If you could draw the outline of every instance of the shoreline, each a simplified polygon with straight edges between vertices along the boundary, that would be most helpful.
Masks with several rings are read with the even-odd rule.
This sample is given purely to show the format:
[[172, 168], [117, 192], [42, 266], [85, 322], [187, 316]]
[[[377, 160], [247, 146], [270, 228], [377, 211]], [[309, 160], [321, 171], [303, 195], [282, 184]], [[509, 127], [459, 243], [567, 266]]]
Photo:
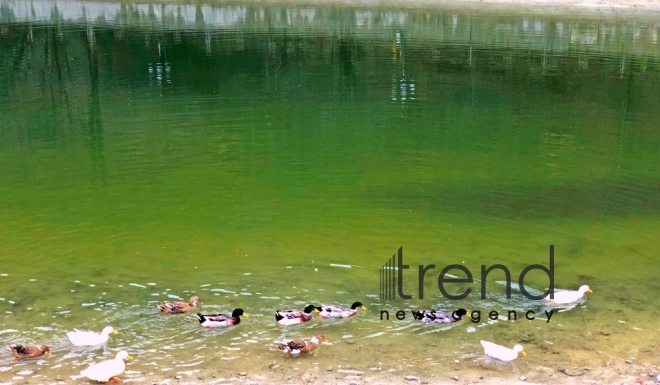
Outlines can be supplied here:
[[[392, 0], [267, 0], [260, 1], [249, 0], [119, 0], [120, 3], [131, 4], [198, 4], [224, 6], [238, 5], [314, 7], [366, 9], [382, 9], [408, 11], [420, 11], [453, 12], [460, 14], [514, 16], [560, 17], [598, 19], [643, 20], [658, 20], [660, 16], [660, 1], [656, 0], [516, 0], [406, 0], [402, 1]], [[83, 0], [83, 2], [99, 2], [98, 0]], [[106, 0], [100, 2], [111, 2]]]
[[[26, 382], [46, 385], [63, 384], [92, 384], [78, 374], [91, 363], [111, 358], [119, 350], [127, 350], [134, 358], [119, 377], [123, 383], [162, 385], [226, 385], [233, 384], [256, 385], [401, 385], [408, 384], [543, 385], [547, 384], [570, 385], [586, 384], [653, 385], [660, 383], [660, 368], [656, 357], [660, 347], [652, 343], [646, 345], [634, 342], [638, 337], [628, 334], [620, 334], [602, 324], [591, 322], [587, 332], [574, 337], [574, 346], [557, 340], [554, 345], [540, 344], [539, 337], [529, 336], [528, 332], [537, 328], [530, 323], [518, 324], [514, 331], [512, 322], [506, 322], [497, 333], [501, 340], [524, 343], [528, 354], [510, 362], [502, 362], [485, 357], [481, 348], [474, 346], [458, 346], [455, 339], [427, 339], [420, 344], [419, 338], [414, 345], [380, 356], [376, 352], [387, 349], [390, 339], [380, 341], [380, 348], [368, 348], [366, 339], [339, 337], [347, 325], [335, 324], [335, 339], [321, 345], [311, 354], [288, 358], [274, 347], [274, 342], [282, 337], [256, 337], [263, 334], [246, 331], [257, 343], [236, 343], [237, 333], [225, 335], [231, 329], [215, 330], [207, 333], [221, 332], [226, 338], [210, 338], [200, 343], [192, 359], [178, 359], [165, 365], [153, 365], [155, 355], [170, 356], [171, 348], [137, 346], [124, 343], [118, 338], [102, 351], [95, 349], [70, 352], [74, 355], [64, 359], [73, 365], [53, 367], [45, 363], [58, 359], [52, 356], [45, 358], [40, 366], [35, 360], [22, 360], [12, 363], [0, 361], [0, 371], [8, 381], [0, 381], [0, 385], [17, 385]], [[608, 346], [618, 346], [616, 352], [593, 346], [593, 341], [601, 338], [608, 341]], [[66, 343], [62, 342], [57, 350], [67, 349]], [[219, 346], [230, 347], [226, 354]], [[552, 332], [561, 334], [562, 327]], [[488, 339], [488, 332], [481, 336]]]
[[[609, 384], [626, 385], [644, 384], [653, 385], [660, 383], [657, 365], [616, 362], [603, 363], [595, 365], [585, 362], [580, 366], [569, 366], [557, 368], [534, 366], [521, 358], [509, 363], [490, 361], [473, 357], [455, 364], [447, 370], [440, 370], [429, 365], [402, 365], [396, 368], [385, 365], [374, 367], [367, 363], [333, 366], [323, 366], [323, 356], [328, 354], [327, 350], [296, 358], [275, 357], [279, 352], [273, 354], [273, 359], [231, 368], [226, 367], [226, 361], [212, 363], [196, 368], [185, 368], [166, 374], [147, 373], [135, 369], [128, 362], [125, 372], [117, 376], [123, 383], [162, 385], [226, 385], [235, 384], [258, 385], [352, 385], [396, 385], [419, 384], [441, 385], [462, 384], [503, 385], [543, 385], [547, 384], [570, 385], [586, 384], [599, 385]], [[70, 373], [65, 375], [29, 377], [13, 375], [9, 382], [0, 382], [0, 385], [20, 384], [26, 381], [39, 384], [94, 383], [79, 375]]]

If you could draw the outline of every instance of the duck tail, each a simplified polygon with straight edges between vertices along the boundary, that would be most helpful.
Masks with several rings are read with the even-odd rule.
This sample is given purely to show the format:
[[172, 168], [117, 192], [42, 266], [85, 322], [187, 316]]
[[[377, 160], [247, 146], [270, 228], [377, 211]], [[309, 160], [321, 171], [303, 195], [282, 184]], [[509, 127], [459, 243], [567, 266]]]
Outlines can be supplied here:
[[196, 315], [200, 323], [202, 323], [206, 321], [206, 320], [205, 316], [200, 313], [197, 313]]

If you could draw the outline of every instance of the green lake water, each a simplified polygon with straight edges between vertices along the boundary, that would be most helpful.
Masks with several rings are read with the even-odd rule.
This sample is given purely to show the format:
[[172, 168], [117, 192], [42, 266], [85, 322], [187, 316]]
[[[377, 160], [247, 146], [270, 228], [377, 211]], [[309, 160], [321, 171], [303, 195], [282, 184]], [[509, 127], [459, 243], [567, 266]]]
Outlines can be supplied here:
[[[33, 12], [3, 0], [0, 17], [0, 343], [48, 343], [54, 354], [45, 360], [13, 363], [8, 352], [0, 357], [0, 382], [61, 379], [82, 383], [75, 375], [89, 363], [125, 348], [135, 357], [123, 378], [195, 378], [202, 372], [228, 378], [242, 370], [275, 380], [288, 374], [267, 368], [269, 363], [289, 365], [271, 342], [279, 339], [309, 337], [321, 329], [333, 344], [320, 347], [314, 358], [296, 361], [297, 374], [313, 367], [395, 368], [402, 376], [408, 369], [432, 378], [449, 378], [455, 364], [480, 375], [481, 339], [527, 349], [522, 368], [605, 364], [626, 359], [658, 364], [658, 262], [660, 219], [660, 48], [657, 25], [604, 21], [444, 14], [439, 12], [245, 6], [155, 7], [106, 3], [62, 4], [53, 12], [52, 2], [31, 2]], [[541, 307], [516, 292], [507, 300], [497, 272], [488, 277], [488, 299], [479, 299], [480, 283], [448, 286], [457, 294], [470, 286], [474, 293], [459, 303], [442, 298], [436, 284], [438, 271], [447, 264], [464, 264], [479, 279], [481, 265], [505, 264], [516, 281], [526, 265], [548, 263], [549, 244], [555, 247], [555, 286], [573, 290], [586, 283], [594, 290], [584, 305], [555, 315], [550, 323], [522, 320], [524, 311]], [[251, 315], [234, 329], [205, 331], [192, 315], [161, 317], [156, 302], [187, 298], [200, 295], [204, 314], [241, 307]], [[324, 303], [350, 304], [361, 300], [368, 309], [343, 322], [313, 322], [284, 329], [275, 326], [274, 310]], [[483, 310], [481, 323], [463, 322], [452, 328], [423, 327], [411, 318], [395, 320], [397, 309]], [[380, 300], [379, 270], [401, 246], [411, 270], [404, 273], [404, 289], [413, 299]], [[108, 324], [120, 331], [102, 348], [73, 353], [64, 333], [73, 328], [100, 330]], [[417, 265], [437, 264], [427, 275], [424, 300], [417, 297]], [[518, 322], [487, 322], [488, 311], [519, 310]], [[544, 290], [549, 280], [536, 270], [525, 279], [529, 287]], [[390, 310], [390, 321], [380, 321], [379, 310]]]

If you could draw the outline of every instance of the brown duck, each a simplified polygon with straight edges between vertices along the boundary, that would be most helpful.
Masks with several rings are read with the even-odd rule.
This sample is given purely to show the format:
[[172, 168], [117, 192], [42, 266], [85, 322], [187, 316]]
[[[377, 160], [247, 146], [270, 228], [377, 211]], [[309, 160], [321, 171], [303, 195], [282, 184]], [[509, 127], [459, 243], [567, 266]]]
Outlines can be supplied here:
[[37, 346], [33, 346], [14, 344], [8, 347], [8, 348], [14, 357], [14, 359], [28, 358], [32, 358], [39, 357], [45, 354], [51, 355], [50, 348], [45, 345]]
[[190, 312], [196, 309], [196, 303], [203, 304], [199, 297], [193, 295], [190, 299], [189, 303], [183, 302], [164, 302], [157, 305], [158, 309], [165, 314], [177, 314]]
[[308, 341], [304, 340], [294, 340], [284, 343], [277, 343], [278, 349], [284, 352], [289, 356], [296, 355], [302, 353], [308, 353], [316, 349], [318, 345], [319, 341], [328, 342], [327, 338], [321, 333], [318, 333]]

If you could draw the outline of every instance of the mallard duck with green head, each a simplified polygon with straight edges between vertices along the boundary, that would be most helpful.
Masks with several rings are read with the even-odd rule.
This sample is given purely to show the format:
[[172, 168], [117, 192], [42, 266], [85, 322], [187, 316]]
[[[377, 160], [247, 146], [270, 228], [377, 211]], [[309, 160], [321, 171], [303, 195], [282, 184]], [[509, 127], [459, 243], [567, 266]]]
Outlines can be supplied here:
[[421, 310], [413, 312], [414, 318], [423, 322], [428, 325], [435, 324], [446, 324], [453, 323], [461, 321], [463, 316], [471, 318], [465, 309], [458, 309], [452, 313], [448, 313], [440, 311], [432, 310]]
[[307, 306], [302, 311], [295, 309], [281, 311], [276, 309], [275, 315], [275, 319], [279, 326], [285, 326], [289, 325], [302, 323], [307, 322], [311, 320], [313, 316], [312, 312], [319, 312], [321, 308], [311, 304]]
[[358, 309], [366, 310], [366, 307], [360, 302], [354, 302], [349, 309], [345, 307], [337, 305], [324, 305], [320, 306], [319, 318], [345, 318], [353, 316], [357, 313]]
[[241, 322], [241, 316], [248, 317], [249, 315], [241, 309], [238, 308], [233, 311], [231, 315], [224, 314], [204, 315], [198, 313], [197, 317], [199, 321], [202, 326], [208, 329], [213, 328], [224, 328], [237, 325]]

